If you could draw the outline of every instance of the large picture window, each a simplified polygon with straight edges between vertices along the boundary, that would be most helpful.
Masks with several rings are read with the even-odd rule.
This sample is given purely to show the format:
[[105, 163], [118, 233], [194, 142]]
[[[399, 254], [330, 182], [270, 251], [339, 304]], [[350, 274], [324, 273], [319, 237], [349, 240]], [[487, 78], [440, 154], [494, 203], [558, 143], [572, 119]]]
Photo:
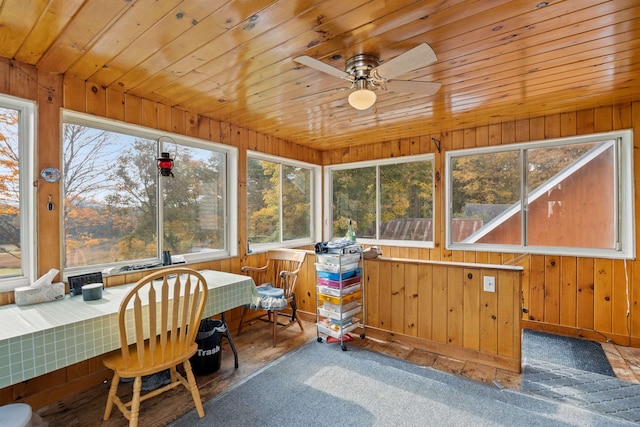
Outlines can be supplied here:
[[328, 239], [343, 237], [351, 223], [358, 240], [383, 241], [387, 244], [400, 244], [408, 246], [422, 246], [429, 247], [433, 245], [433, 215], [434, 209], [433, 192], [433, 155], [425, 155], [397, 159], [341, 165], [328, 168], [326, 187], [330, 190], [330, 205], [326, 206], [327, 218], [331, 218], [330, 235], [324, 236]]
[[319, 216], [312, 206], [320, 205], [319, 194], [316, 188], [320, 174], [320, 167], [256, 153], [250, 152], [247, 159], [247, 231], [249, 250], [254, 251], [280, 246], [298, 246], [313, 243], [317, 238], [315, 234], [317, 227], [316, 220]]
[[31, 180], [34, 175], [34, 162], [35, 108], [33, 103], [0, 95], [0, 290], [10, 290], [16, 287], [29, 285], [35, 278], [35, 247], [33, 241], [35, 233], [34, 202], [34, 187]]
[[[233, 231], [227, 218], [235, 216], [235, 186], [231, 186], [230, 172], [236, 170], [232, 163], [237, 160], [235, 150], [221, 145], [174, 135], [170, 136], [154, 131], [65, 112], [63, 127], [63, 150], [65, 271], [80, 270], [105, 265], [137, 266], [158, 263], [163, 251], [170, 251], [171, 255], [181, 255], [188, 262], [229, 256], [235, 246], [230, 245]], [[171, 176], [163, 176], [158, 173], [157, 159], [164, 151], [175, 161]]]
[[617, 132], [496, 147], [448, 152], [446, 157], [448, 210], [447, 249], [490, 250], [554, 254], [580, 255], [619, 258], [632, 258], [635, 254], [633, 207], [633, 189], [632, 138], [631, 131]]

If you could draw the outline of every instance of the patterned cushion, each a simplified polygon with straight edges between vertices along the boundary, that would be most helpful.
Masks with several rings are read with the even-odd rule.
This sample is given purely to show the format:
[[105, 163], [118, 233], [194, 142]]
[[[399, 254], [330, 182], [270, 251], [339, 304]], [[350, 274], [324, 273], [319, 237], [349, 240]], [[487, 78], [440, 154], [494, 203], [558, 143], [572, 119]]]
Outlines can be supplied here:
[[280, 288], [274, 288], [271, 283], [266, 283], [257, 287], [259, 299], [253, 302], [250, 306], [253, 309], [278, 310], [285, 308], [287, 305], [287, 301], [284, 297], [284, 290]]

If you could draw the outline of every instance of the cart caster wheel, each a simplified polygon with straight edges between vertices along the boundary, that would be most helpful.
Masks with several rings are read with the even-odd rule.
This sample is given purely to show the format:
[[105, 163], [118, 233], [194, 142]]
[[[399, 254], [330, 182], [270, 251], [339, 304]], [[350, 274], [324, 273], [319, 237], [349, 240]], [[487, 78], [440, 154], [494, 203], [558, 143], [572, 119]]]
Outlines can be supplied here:
[[341, 347], [342, 349], [342, 351], [347, 351], [347, 346], [343, 344]]
[[363, 339], [365, 338], [365, 333], [361, 333], [363, 334], [360, 334], [360, 338]]
[[323, 338], [321, 337], [317, 337], [317, 342], [321, 343], [323, 342]]

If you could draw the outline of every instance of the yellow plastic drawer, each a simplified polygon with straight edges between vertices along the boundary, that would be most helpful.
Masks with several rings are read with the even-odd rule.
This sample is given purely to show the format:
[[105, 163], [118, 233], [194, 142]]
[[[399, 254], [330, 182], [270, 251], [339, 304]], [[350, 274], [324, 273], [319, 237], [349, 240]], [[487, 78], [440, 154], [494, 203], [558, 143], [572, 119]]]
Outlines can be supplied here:
[[334, 304], [338, 304], [342, 301], [343, 304], [358, 299], [362, 298], [362, 291], [358, 291], [347, 295], [343, 295], [342, 300], [337, 296], [327, 295], [319, 293], [318, 298], [319, 300], [329, 302]]

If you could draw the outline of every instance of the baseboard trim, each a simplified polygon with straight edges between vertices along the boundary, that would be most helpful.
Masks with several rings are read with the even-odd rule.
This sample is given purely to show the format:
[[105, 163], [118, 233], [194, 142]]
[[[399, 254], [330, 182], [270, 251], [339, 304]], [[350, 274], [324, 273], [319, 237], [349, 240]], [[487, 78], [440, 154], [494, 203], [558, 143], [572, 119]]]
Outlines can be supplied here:
[[633, 347], [640, 347], [640, 338], [608, 332], [602, 332], [587, 328], [582, 328], [559, 325], [545, 323], [528, 320], [521, 320], [521, 328], [527, 329], [571, 337], [591, 340], [591, 341], [612, 343], [620, 346]]
[[429, 351], [440, 355], [457, 359], [464, 361], [472, 362], [513, 372], [521, 373], [521, 358], [519, 353], [518, 358], [511, 358], [503, 356], [481, 352], [481, 351], [459, 347], [433, 341], [427, 339], [414, 337], [387, 331], [367, 326], [365, 330], [365, 335], [371, 338]]

